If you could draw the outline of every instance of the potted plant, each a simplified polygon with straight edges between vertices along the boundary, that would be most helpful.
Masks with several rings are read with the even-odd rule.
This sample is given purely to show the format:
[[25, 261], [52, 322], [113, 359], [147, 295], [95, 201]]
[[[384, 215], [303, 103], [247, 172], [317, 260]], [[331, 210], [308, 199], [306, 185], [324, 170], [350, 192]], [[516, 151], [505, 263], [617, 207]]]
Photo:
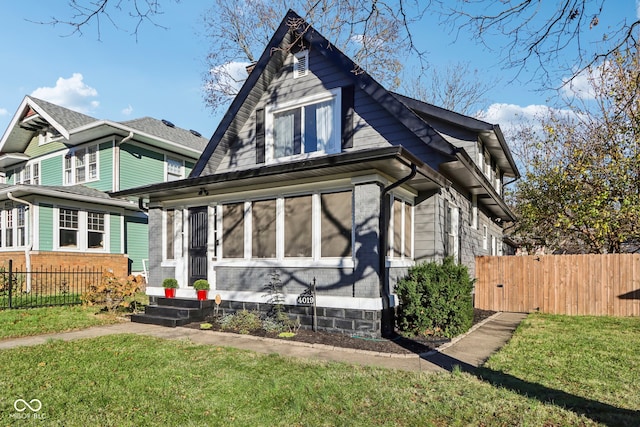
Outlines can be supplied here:
[[207, 293], [210, 288], [210, 286], [207, 280], [203, 279], [199, 279], [194, 282], [193, 286], [196, 291], [198, 300], [202, 301], [207, 299]]
[[164, 286], [165, 296], [167, 298], [174, 298], [176, 289], [178, 287], [178, 283], [176, 279], [174, 278], [165, 278], [162, 283], [163, 288]]

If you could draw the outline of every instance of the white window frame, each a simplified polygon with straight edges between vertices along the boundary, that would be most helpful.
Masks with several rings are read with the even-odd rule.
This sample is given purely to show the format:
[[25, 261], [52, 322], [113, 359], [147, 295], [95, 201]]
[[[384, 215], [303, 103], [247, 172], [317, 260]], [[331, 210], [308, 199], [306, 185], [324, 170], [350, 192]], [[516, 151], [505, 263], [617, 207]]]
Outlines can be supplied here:
[[477, 196], [476, 194], [472, 194], [471, 201], [471, 217], [470, 226], [474, 229], [478, 230], [478, 201]]
[[[389, 211], [388, 238], [387, 260], [392, 261], [413, 261], [415, 256], [414, 247], [414, 238], [415, 216], [414, 211], [415, 207], [413, 202], [401, 197], [394, 193], [390, 199]], [[396, 200], [402, 203], [403, 207], [401, 214], [401, 226], [402, 230], [400, 247], [404, 249], [405, 242], [406, 212], [404, 208], [405, 204], [410, 206], [411, 224], [410, 236], [411, 242], [409, 242], [410, 248], [410, 256], [406, 257], [403, 250], [400, 256], [396, 258], [394, 249], [395, 245], [395, 215], [394, 202]]]
[[486, 250], [488, 249], [488, 227], [485, 225], [483, 225], [483, 236], [482, 234], [483, 242], [483, 249]]
[[[337, 265], [348, 267], [354, 266], [355, 240], [355, 230], [353, 214], [353, 201], [354, 189], [350, 187], [342, 187], [334, 189], [311, 192], [291, 193], [283, 194], [276, 197], [260, 197], [243, 200], [230, 200], [219, 203], [216, 207], [218, 232], [218, 236], [224, 236], [223, 223], [223, 206], [227, 204], [244, 203], [244, 258], [225, 258], [223, 250], [223, 238], [218, 239], [217, 244], [218, 261], [215, 265], [237, 265], [241, 264], [260, 265], [266, 264], [271, 265], [275, 259], [283, 265], [290, 266], [308, 266], [310, 261], [316, 265], [320, 264]], [[321, 251], [322, 236], [321, 229], [322, 214], [321, 195], [340, 192], [351, 192], [352, 201], [351, 252], [351, 257], [321, 257]], [[311, 196], [312, 207], [311, 212], [312, 229], [311, 248], [311, 257], [285, 257], [285, 238], [284, 234], [285, 226], [285, 199], [297, 196]], [[252, 205], [254, 201], [275, 200], [276, 204], [276, 258], [252, 258]]]
[[[56, 250], [74, 252], [88, 252], [109, 253], [110, 249], [110, 213], [94, 209], [86, 210], [78, 207], [66, 206], [54, 206], [54, 242], [53, 246]], [[60, 246], [60, 230], [63, 228], [60, 224], [60, 211], [63, 210], [77, 211], [78, 221], [78, 225], [76, 230], [77, 236], [77, 242], [75, 247]], [[103, 215], [104, 225], [103, 237], [104, 235], [103, 247], [99, 248], [88, 248], [88, 235], [89, 231], [88, 220], [89, 212]]]
[[[172, 176], [177, 178], [175, 180], [183, 179], [185, 175], [185, 171], [184, 160], [169, 156], [165, 155], [165, 182], [173, 181], [168, 178]], [[170, 163], [174, 163], [175, 167], [179, 165], [179, 173], [177, 174], [170, 171]]]
[[40, 185], [40, 163], [41, 162], [37, 161], [32, 163], [28, 163], [21, 167], [13, 169], [13, 174], [14, 184]]
[[309, 67], [309, 50], [303, 50], [293, 55], [293, 75], [294, 79], [297, 78], [303, 77], [308, 75]]
[[[94, 182], [99, 180], [99, 156], [99, 143], [85, 146], [73, 148], [62, 158], [63, 164], [63, 181], [64, 185], [73, 185], [90, 182]], [[77, 169], [84, 168], [84, 180], [79, 180], [77, 177]], [[80, 152], [82, 155], [82, 160], [83, 164], [79, 165], [80, 160], [78, 156]], [[92, 164], [95, 169], [95, 176], [91, 177], [92, 168]], [[91, 161], [92, 150], [95, 155], [95, 162]]]
[[[15, 205], [11, 202], [7, 202], [4, 207], [0, 212], [0, 249], [5, 250], [15, 250], [19, 248], [24, 248], [28, 243], [28, 226], [26, 205]], [[10, 237], [12, 243], [11, 246], [7, 246], [7, 242]], [[22, 228], [22, 234], [19, 232]]]
[[[269, 106], [265, 107], [265, 161], [267, 164], [300, 159], [325, 155], [339, 153], [341, 149], [341, 89], [337, 88], [327, 91], [320, 92], [308, 97], [291, 101], [280, 103], [275, 103]], [[307, 153], [304, 152], [305, 143], [304, 138], [304, 116], [301, 116], [301, 153], [277, 158], [275, 157], [274, 128], [274, 115], [288, 110], [299, 109], [304, 113], [304, 107], [332, 100], [333, 114], [333, 126], [331, 138], [325, 150], [314, 151]]]

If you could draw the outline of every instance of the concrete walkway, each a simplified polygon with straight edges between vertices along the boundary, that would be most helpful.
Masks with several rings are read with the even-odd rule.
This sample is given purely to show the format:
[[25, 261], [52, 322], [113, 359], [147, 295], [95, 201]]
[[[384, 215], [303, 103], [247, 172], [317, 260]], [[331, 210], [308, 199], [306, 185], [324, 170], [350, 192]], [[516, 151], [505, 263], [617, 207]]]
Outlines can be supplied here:
[[470, 370], [483, 364], [489, 356], [501, 348], [511, 337], [513, 332], [526, 315], [521, 313], [498, 313], [476, 325], [467, 333], [442, 346], [438, 350], [419, 355], [390, 354], [334, 347], [321, 344], [312, 344], [228, 333], [197, 330], [183, 327], [173, 328], [129, 322], [112, 325], [93, 327], [79, 331], [51, 334], [0, 341], [0, 350], [24, 346], [32, 346], [46, 343], [52, 340], [62, 340], [67, 341], [116, 334], [141, 334], [166, 339], [186, 339], [198, 344], [237, 348], [269, 354], [276, 353], [285, 356], [331, 361], [413, 371], [439, 371], [450, 370], [457, 365], [466, 370]]

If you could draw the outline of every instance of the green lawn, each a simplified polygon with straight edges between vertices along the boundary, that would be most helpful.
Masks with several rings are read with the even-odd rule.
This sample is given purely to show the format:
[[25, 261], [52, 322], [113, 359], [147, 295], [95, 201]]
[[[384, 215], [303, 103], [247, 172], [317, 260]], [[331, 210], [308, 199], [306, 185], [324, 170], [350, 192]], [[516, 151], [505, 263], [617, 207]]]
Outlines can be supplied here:
[[40, 308], [12, 310], [8, 309], [0, 310], [0, 340], [12, 337], [19, 337], [81, 329], [94, 326], [113, 323], [118, 320], [113, 316], [98, 314], [98, 308], [91, 307], [87, 308], [80, 306], [58, 306]]
[[23, 422], [14, 407], [16, 399], [38, 399], [43, 406], [35, 415], [27, 409], [22, 416], [45, 418], [46, 425], [85, 426], [170, 426], [233, 425], [246, 426], [297, 425], [480, 426], [550, 426], [637, 425], [640, 418], [640, 371], [634, 349], [640, 348], [640, 319], [581, 318], [532, 315], [518, 330], [511, 343], [489, 360], [488, 367], [478, 372], [484, 378], [458, 371], [442, 374], [401, 372], [331, 363], [304, 361], [225, 348], [198, 345], [185, 341], [168, 341], [135, 335], [113, 336], [69, 342], [50, 342], [44, 345], [0, 351], [3, 368], [0, 372], [0, 425]]

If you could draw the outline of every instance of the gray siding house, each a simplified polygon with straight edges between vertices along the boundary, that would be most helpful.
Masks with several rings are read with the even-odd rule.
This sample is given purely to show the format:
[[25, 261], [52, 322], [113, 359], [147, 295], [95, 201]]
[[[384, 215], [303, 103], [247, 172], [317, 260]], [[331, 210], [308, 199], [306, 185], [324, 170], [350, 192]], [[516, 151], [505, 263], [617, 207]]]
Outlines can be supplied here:
[[297, 298], [314, 282], [317, 287], [317, 322], [320, 329], [378, 336], [392, 331], [396, 281], [415, 263], [451, 256], [474, 271], [474, 256], [500, 253], [503, 221], [515, 219], [502, 198], [503, 181], [520, 176], [499, 127], [388, 91], [365, 72], [354, 73], [358, 66], [306, 23], [294, 28], [287, 24], [300, 18], [290, 10], [245, 82], [187, 179], [116, 192], [113, 196], [142, 198], [148, 203], [150, 231], [150, 279], [147, 291], [151, 297], [163, 296], [162, 279], [174, 276], [180, 284], [176, 297], [195, 300], [194, 280], [205, 277], [211, 284], [210, 298], [220, 294], [223, 310], [263, 309], [268, 298], [264, 288], [275, 270], [283, 282], [287, 311], [306, 325], [311, 325], [310, 308], [297, 305]]

